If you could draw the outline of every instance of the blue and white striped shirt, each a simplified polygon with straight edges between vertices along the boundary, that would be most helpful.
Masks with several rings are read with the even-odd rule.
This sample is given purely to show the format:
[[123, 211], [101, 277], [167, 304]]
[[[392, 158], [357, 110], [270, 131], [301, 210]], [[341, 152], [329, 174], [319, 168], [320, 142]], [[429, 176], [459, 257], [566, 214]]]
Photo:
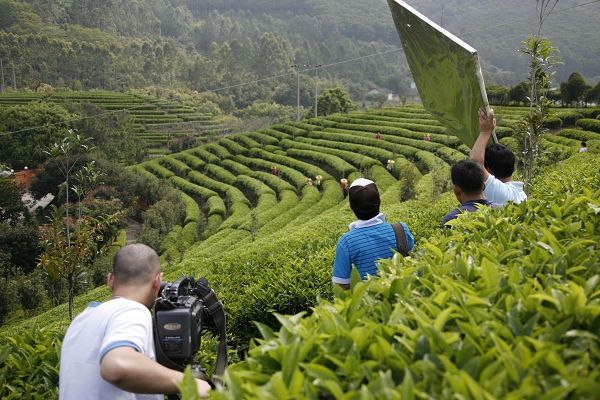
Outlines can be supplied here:
[[[376, 260], [393, 257], [393, 250], [398, 250], [395, 233], [391, 224], [385, 222], [385, 215], [381, 213], [370, 220], [359, 220], [350, 224], [350, 231], [342, 235], [337, 244], [333, 270], [333, 282], [340, 284], [349, 284], [352, 265], [356, 267], [362, 279], [366, 279], [367, 275], [378, 275], [378, 268]], [[414, 247], [414, 238], [406, 224], [402, 223], [404, 229], [409, 250]]]

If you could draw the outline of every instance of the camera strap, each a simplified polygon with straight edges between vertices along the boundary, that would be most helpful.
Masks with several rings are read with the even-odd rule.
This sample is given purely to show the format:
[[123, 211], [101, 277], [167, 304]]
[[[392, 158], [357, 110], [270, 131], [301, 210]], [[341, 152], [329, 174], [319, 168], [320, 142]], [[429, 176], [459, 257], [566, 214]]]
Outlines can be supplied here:
[[[206, 307], [207, 311], [212, 317], [218, 334], [220, 339], [218, 349], [215, 369], [214, 374], [219, 375], [223, 374], [227, 365], [228, 355], [227, 357], [226, 326], [226, 318], [222, 302], [218, 300], [214, 290], [210, 289], [206, 295], [202, 299]], [[219, 383], [222, 383], [216, 378], [212, 378]]]

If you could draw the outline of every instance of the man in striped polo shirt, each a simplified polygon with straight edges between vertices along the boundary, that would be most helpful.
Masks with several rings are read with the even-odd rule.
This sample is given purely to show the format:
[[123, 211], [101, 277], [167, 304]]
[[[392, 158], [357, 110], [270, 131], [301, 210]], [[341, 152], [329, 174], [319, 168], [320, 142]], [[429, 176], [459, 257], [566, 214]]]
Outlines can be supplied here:
[[[342, 235], [337, 244], [333, 269], [333, 282], [338, 284], [345, 289], [350, 289], [350, 277], [352, 266], [356, 267], [362, 279], [366, 279], [368, 275], [378, 275], [377, 259], [392, 258], [394, 250], [399, 251], [395, 231], [390, 223], [385, 222], [385, 215], [379, 212], [380, 208], [380, 197], [377, 187], [373, 181], [363, 178], [358, 178], [349, 187], [349, 198], [350, 206], [358, 219], [349, 225], [350, 231]], [[414, 245], [414, 238], [406, 224], [402, 222], [408, 250], [412, 250]]]

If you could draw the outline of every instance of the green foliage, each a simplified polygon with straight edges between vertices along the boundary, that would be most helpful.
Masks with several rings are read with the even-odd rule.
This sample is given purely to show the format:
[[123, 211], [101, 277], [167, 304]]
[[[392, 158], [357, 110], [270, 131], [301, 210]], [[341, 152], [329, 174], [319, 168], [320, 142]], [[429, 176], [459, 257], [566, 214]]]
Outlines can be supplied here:
[[574, 126], [578, 119], [584, 118], [582, 114], [576, 111], [560, 111], [556, 113], [556, 116], [562, 120], [562, 126]]
[[22, 169], [26, 166], [30, 168], [35, 168], [51, 157], [43, 151], [54, 143], [60, 142], [67, 134], [68, 125], [65, 125], [65, 121], [69, 121], [77, 117], [61, 106], [56, 104], [31, 103], [31, 104], [8, 107], [0, 107], [0, 132], [11, 132], [11, 134], [5, 135], [2, 140], [3, 144], [0, 148], [0, 159], [14, 169]]
[[578, 140], [580, 141], [583, 140], [591, 141], [592, 140], [599, 140], [599, 135], [595, 132], [577, 129], [564, 129], [560, 131], [560, 136]]
[[576, 104], [583, 100], [586, 91], [591, 88], [585, 81], [582, 75], [578, 72], [573, 72], [569, 77], [567, 81], [560, 84], [560, 88], [561, 98], [563, 104], [570, 105], [574, 103]]
[[143, 215], [143, 224], [139, 235], [136, 241], [146, 244], [159, 252], [163, 241], [167, 235], [175, 225], [181, 225], [185, 217], [186, 208], [179, 191], [165, 186], [161, 194], [162, 198], [150, 206], [150, 207]]
[[599, 178], [597, 168], [573, 168], [584, 162], [581, 157], [561, 165], [537, 181], [529, 201], [502, 209], [468, 214], [453, 231], [434, 234], [413, 257], [384, 261], [382, 277], [362, 282], [355, 275], [350, 292], [337, 291], [335, 301], [323, 301], [308, 315], [301, 313], [291, 316], [275, 314], [280, 326], [278, 331], [264, 324], [256, 324], [263, 338], [253, 340], [245, 361], [229, 367], [225, 375], [226, 388], [214, 394], [214, 398], [385, 398], [389, 394], [402, 394], [402, 398], [422, 397], [535, 398], [553, 393], [559, 397], [595, 398], [599, 376], [597, 372], [600, 358], [596, 349], [596, 332], [600, 316], [597, 303], [600, 230]]
[[[10, 226], [6, 224], [0, 224], [0, 252], [5, 254], [9, 263], [17, 267], [26, 273], [30, 273], [35, 269], [41, 250], [39, 242], [39, 235], [37, 227], [28, 225]], [[0, 270], [0, 276], [7, 277], [11, 275], [9, 271]]]
[[550, 116], [546, 118], [545, 119], [543, 123], [543, 127], [549, 129], [557, 129], [561, 127], [563, 122], [562, 121], [558, 116]]
[[[323, 116], [335, 113], [347, 113], [355, 109], [355, 106], [344, 90], [338, 87], [331, 89], [325, 89], [318, 97], [317, 104], [317, 114]], [[314, 110], [310, 109], [307, 113], [308, 116], [314, 116]]]
[[7, 343], [0, 346], [0, 397], [4, 399], [43, 398], [58, 398], [58, 389], [60, 348], [64, 334], [62, 329], [47, 327], [37, 327], [28, 332], [23, 332], [21, 335], [7, 338]]
[[[27, 210], [22, 200], [24, 190], [22, 186], [15, 183], [11, 177], [0, 176], [0, 225], [6, 222], [8, 222], [13, 225], [17, 223], [21, 214]], [[1, 167], [0, 169], [0, 174], [4, 173]]]
[[[537, 172], [539, 159], [539, 143], [543, 134], [547, 131], [546, 122], [548, 118], [548, 109], [550, 102], [546, 96], [546, 92], [550, 86], [551, 79], [554, 74], [553, 68], [560, 63], [559, 56], [555, 55], [557, 49], [553, 46], [551, 41], [538, 36], [531, 36], [524, 42], [525, 46], [519, 50], [529, 58], [529, 112], [522, 117], [514, 134], [518, 141], [519, 149], [517, 153], [517, 164], [525, 184], [524, 191], [529, 194], [533, 178]], [[540, 31], [545, 9], [543, 4], [538, 10], [540, 14], [538, 31]]]
[[600, 121], [596, 119], [586, 118], [581, 119], [577, 120], [576, 125], [582, 129], [584, 130], [591, 131], [596, 133], [600, 133]]

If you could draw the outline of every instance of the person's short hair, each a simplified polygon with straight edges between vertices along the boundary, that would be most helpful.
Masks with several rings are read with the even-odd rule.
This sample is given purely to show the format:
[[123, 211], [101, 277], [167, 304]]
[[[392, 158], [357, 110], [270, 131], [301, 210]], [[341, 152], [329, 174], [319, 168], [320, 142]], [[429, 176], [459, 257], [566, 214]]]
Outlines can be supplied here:
[[380, 196], [377, 187], [373, 181], [363, 178], [358, 178], [350, 185], [349, 192], [349, 198], [350, 206], [358, 219], [367, 220], [372, 218], [379, 214], [380, 204]]
[[451, 168], [451, 177], [453, 184], [457, 186], [467, 195], [474, 195], [482, 192], [484, 187], [484, 172], [479, 163], [474, 160], [466, 159], [453, 164]]
[[150, 247], [141, 243], [135, 243], [124, 246], [115, 254], [113, 262], [113, 273], [115, 284], [122, 285], [135, 285], [149, 283], [160, 271], [160, 262], [157, 252]]
[[586, 147], [587, 144], [585, 140], [584, 139], [581, 143], [581, 145], [582, 147]]
[[486, 147], [485, 154], [484, 165], [496, 178], [501, 179], [507, 178], [513, 175], [515, 164], [515, 157], [511, 149], [506, 146], [499, 143], [495, 143]]

